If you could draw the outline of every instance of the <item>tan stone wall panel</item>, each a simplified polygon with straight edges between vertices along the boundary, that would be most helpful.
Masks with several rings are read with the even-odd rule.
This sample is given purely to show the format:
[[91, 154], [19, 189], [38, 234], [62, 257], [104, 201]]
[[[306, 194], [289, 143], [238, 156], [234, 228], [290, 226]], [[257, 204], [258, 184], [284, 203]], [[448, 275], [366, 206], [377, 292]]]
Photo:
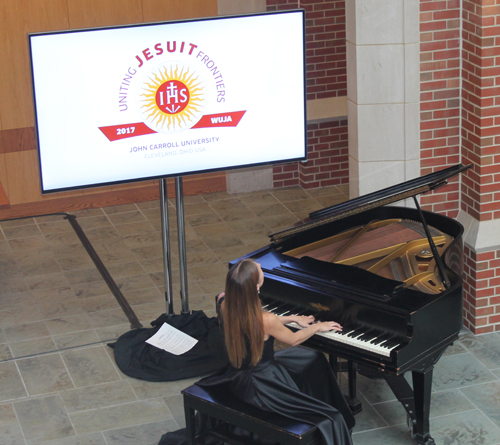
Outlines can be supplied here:
[[69, 20], [69, 25], [71, 29], [113, 26], [134, 23], [143, 23], [142, 4], [141, 0], [78, 0], [67, 0]]
[[193, 18], [217, 16], [217, 0], [205, 0], [201, 1], [197, 0], [171, 0], [167, 1], [163, 0], [143, 0], [144, 22], [150, 22], [176, 20]]
[[5, 157], [6, 155], [0, 153], [0, 183], [1, 183], [5, 193], [9, 196], [8, 189], [7, 177], [6, 164]]
[[0, 153], [6, 153], [30, 150], [36, 150], [36, 139], [34, 127], [28, 127], [26, 128], [22, 128], [0, 131]]
[[80, 190], [80, 195], [88, 195], [97, 194], [105, 192], [110, 192], [128, 190], [132, 190], [138, 188], [151, 186], [157, 183], [154, 179], [150, 181], [142, 181], [125, 183], [116, 185], [99, 187], [94, 187], [86, 189]]
[[7, 187], [4, 183], [4, 187], [8, 193], [10, 204], [13, 205], [26, 202], [33, 202], [41, 199], [38, 169], [38, 159], [36, 150], [24, 151], [4, 154], [7, 182]]
[[3, 62], [0, 66], [0, 130], [34, 126], [34, 120], [31, 79], [31, 72], [27, 34], [31, 32], [38, 32], [68, 28], [66, 0], [2, 0], [0, 6], [0, 58]]

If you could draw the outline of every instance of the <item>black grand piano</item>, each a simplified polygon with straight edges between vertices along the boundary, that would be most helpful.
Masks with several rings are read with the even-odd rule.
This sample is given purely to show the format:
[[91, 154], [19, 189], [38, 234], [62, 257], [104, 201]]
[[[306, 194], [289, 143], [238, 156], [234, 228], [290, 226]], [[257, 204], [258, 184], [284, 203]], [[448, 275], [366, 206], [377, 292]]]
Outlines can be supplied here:
[[[385, 379], [407, 412], [410, 432], [418, 444], [430, 445], [435, 443], [429, 432], [429, 417], [433, 367], [449, 345], [457, 339], [462, 323], [463, 226], [458, 222], [443, 215], [421, 210], [416, 197], [446, 184], [448, 179], [471, 167], [458, 165], [311, 213], [307, 219], [288, 229], [270, 235], [270, 244], [241, 258], [252, 258], [261, 265], [266, 279], [260, 293], [263, 307], [277, 314], [295, 314], [314, 315], [316, 319], [337, 321], [343, 325], [343, 333], [333, 332], [313, 335], [304, 345], [328, 353], [334, 370], [338, 371], [337, 358], [341, 357], [349, 376], [349, 402], [354, 413], [362, 409], [356, 397], [356, 366], [375, 371]], [[415, 208], [388, 205], [405, 199], [413, 199]], [[412, 374], [412, 386], [403, 375], [409, 370]]]

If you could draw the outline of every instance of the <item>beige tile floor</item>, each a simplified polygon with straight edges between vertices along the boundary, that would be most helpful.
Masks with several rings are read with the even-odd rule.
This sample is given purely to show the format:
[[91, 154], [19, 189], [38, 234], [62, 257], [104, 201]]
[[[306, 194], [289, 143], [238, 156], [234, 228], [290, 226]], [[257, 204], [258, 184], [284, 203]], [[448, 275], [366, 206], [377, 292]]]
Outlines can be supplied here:
[[[156, 444], [163, 433], [184, 425], [180, 390], [197, 379], [166, 383], [154, 383], [128, 378], [117, 369], [109, 343], [130, 329], [130, 323], [63, 214], [0, 222], [0, 444], [88, 445], [93, 444]], [[214, 315], [213, 296], [222, 290], [228, 262], [267, 244], [269, 234], [303, 219], [309, 212], [346, 200], [346, 188], [330, 187], [312, 190], [292, 188], [233, 195], [224, 192], [184, 198], [185, 210], [189, 303], [191, 310], [203, 310], [209, 317]], [[437, 444], [500, 444], [500, 335], [495, 333], [477, 338], [464, 331], [460, 341], [450, 348], [435, 368], [431, 429]], [[159, 203], [154, 201], [78, 212], [74, 215], [138, 318], [145, 327], [165, 311], [163, 265]], [[413, 443], [406, 430], [404, 411], [383, 382], [359, 377], [359, 388], [364, 410], [358, 415], [353, 437], [355, 445], [403, 445]], [[169, 206], [175, 310], [180, 311], [175, 205], [173, 200]]]

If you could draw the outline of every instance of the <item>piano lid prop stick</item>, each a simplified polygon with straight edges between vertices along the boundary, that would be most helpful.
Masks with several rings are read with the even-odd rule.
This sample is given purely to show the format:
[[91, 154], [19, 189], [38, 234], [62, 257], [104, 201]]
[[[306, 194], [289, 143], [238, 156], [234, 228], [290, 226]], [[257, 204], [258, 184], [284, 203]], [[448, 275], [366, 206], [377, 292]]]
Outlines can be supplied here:
[[445, 272], [443, 264], [429, 230], [423, 214], [420, 207], [416, 196], [412, 196], [414, 201], [417, 209], [421, 218], [422, 224], [429, 242], [429, 245], [433, 254], [438, 270], [445, 288], [450, 288], [451, 284]]

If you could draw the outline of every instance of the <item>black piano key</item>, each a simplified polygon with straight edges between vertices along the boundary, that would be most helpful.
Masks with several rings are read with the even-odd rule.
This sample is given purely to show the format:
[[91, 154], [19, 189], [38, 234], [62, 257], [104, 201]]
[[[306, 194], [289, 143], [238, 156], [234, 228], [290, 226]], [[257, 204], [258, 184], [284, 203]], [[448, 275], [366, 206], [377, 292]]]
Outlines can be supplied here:
[[273, 298], [262, 296], [261, 294], [260, 298], [262, 305], [267, 305], [271, 304], [276, 303], [276, 300], [272, 299]]
[[343, 328], [342, 332], [338, 332], [342, 335], [346, 335], [349, 334], [349, 333], [357, 328], [357, 327], [352, 325], [346, 324], [348, 325], [343, 325]]
[[366, 343], [371, 343], [371, 341], [372, 341], [374, 337], [370, 335], [371, 336], [364, 336], [360, 338], [356, 339], [358, 340]]
[[370, 335], [366, 340], [369, 343], [375, 345], [376, 343], [376, 342], [382, 334], [382, 332], [378, 331], [374, 331], [376, 332], [372, 332]]
[[389, 334], [385, 333], [386, 334], [382, 334], [372, 341], [372, 343], [376, 345], [381, 344], [381, 343], [386, 341], [390, 336]]
[[383, 347], [388, 348], [395, 346], [399, 344], [399, 342], [395, 341], [395, 339], [391, 337], [391, 338], [385, 341], [379, 345], [379, 346]]
[[269, 312], [272, 312], [280, 307], [280, 304], [274, 301], [267, 304], [263, 304], [263, 309]]
[[301, 306], [294, 306], [294, 307], [293, 311], [294, 315], [302, 315], [311, 314], [311, 310], [303, 307]]
[[313, 315], [313, 317], [316, 313], [316, 311], [315, 310], [302, 307], [299, 307], [296, 313], [296, 315], [306, 316]]
[[383, 333], [379, 332], [378, 333], [368, 340], [366, 341], [369, 343], [374, 346], [379, 344], [383, 341], [385, 341], [385, 339], [380, 337], [383, 335], [381, 334]]
[[303, 309], [298, 311], [293, 315], [304, 316], [310, 316], [310, 315], [314, 316], [314, 312], [309, 310]]
[[286, 305], [285, 305], [275, 308], [277, 309], [272, 312], [274, 313], [278, 316], [285, 315], [291, 315], [290, 310], [294, 308], [292, 308]]
[[282, 304], [284, 305], [280, 305], [278, 309], [275, 311], [276, 315], [280, 315], [286, 313], [286, 315], [291, 315], [296, 313], [297, 311], [297, 307], [293, 305], [287, 304]]
[[364, 333], [361, 334], [356, 337], [355, 336], [356, 341], [365, 341], [365, 337], [366, 338]]
[[376, 338], [375, 331], [373, 330], [368, 330], [368, 331], [364, 333], [364, 334], [357, 338], [357, 340], [361, 341], [365, 341], [367, 342], [371, 341], [375, 336]]
[[389, 342], [392, 338], [392, 336], [388, 335], [386, 335], [382, 340], [379, 344], [381, 346]]
[[350, 334], [353, 332], [353, 328], [347, 328], [346, 330], [345, 326], [342, 331], [337, 331], [337, 333], [343, 336], [348, 337], [349, 337], [349, 333]]
[[271, 297], [260, 296], [260, 298], [263, 310], [273, 313], [277, 315], [312, 315], [311, 311], [308, 311], [301, 307], [291, 304], [277, 301]]
[[364, 328], [358, 328], [351, 332], [352, 333], [347, 334], [348, 336], [349, 337], [354, 338], [360, 335], [364, 332]]

